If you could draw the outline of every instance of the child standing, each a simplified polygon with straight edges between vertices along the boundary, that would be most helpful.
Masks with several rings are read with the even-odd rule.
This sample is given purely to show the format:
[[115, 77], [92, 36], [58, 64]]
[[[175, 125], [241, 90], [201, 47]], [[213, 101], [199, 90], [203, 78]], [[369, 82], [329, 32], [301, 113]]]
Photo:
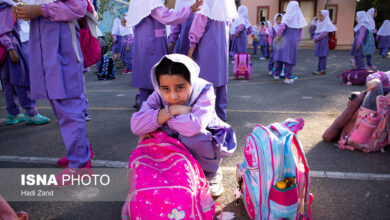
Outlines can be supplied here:
[[[36, 102], [29, 97], [30, 89], [29, 67], [28, 62], [25, 58], [22, 47], [22, 42], [20, 41], [19, 34], [20, 28], [17, 21], [16, 23], [14, 12], [15, 3], [10, 0], [0, 0], [0, 43], [4, 46], [7, 51], [7, 56], [3, 63], [1, 64], [0, 69], [1, 80], [3, 81], [5, 98], [7, 107], [7, 117], [6, 121], [7, 125], [12, 125], [24, 121], [29, 124], [37, 124], [35, 125], [50, 123], [50, 119], [39, 114], [36, 108]], [[17, 96], [21, 107], [26, 110], [26, 114], [21, 114], [18, 106], [14, 100], [14, 96]]]
[[132, 44], [133, 32], [132, 27], [127, 27], [126, 24], [126, 20], [124, 17], [121, 22], [120, 29], [121, 41], [121, 46], [120, 55], [122, 60], [123, 60], [125, 68], [122, 72], [122, 74], [130, 74], [132, 71]]
[[16, 10], [17, 16], [24, 20], [30, 20], [30, 51], [34, 51], [34, 56], [30, 56], [30, 65], [31, 97], [34, 99], [48, 99], [51, 105], [59, 124], [67, 152], [66, 157], [61, 158], [56, 164], [67, 168], [55, 176], [59, 187], [73, 184], [69, 181], [64, 181], [65, 177], [81, 175], [92, 175], [90, 157], [93, 156], [90, 149], [90, 144], [87, 137], [86, 124], [84, 113], [86, 104], [83, 95], [84, 84], [83, 77], [83, 59], [79, 41], [79, 29], [75, 22], [80, 18], [85, 16], [88, 2], [84, 0], [49, 1], [45, 0], [34, 0], [32, 5], [17, 5]]
[[273, 75], [273, 72], [275, 68], [274, 55], [273, 44], [274, 46], [274, 41], [276, 37], [276, 31], [281, 23], [283, 15], [281, 13], [277, 13], [274, 17], [274, 27], [273, 25], [272, 30], [270, 33], [270, 49], [269, 47], [270, 53], [270, 57], [268, 66], [269, 74], [269, 75]]
[[258, 24], [255, 25], [257, 26], [252, 26], [252, 35], [251, 33], [252, 39], [253, 51], [253, 55], [257, 55], [257, 49], [259, 45], [258, 46], [260, 39], [259, 35], [260, 25]]
[[268, 44], [267, 40], [269, 35], [268, 29], [265, 26], [265, 22], [261, 22], [261, 24], [259, 34], [260, 39], [259, 42], [259, 46], [261, 47], [261, 51], [262, 57], [261, 55], [260, 60], [266, 60], [266, 58], [268, 55]]
[[384, 56], [382, 57], [388, 56], [388, 49], [390, 46], [390, 22], [389, 20], [385, 20], [377, 33], [377, 37], [376, 38], [378, 42], [378, 48], [380, 49], [379, 54], [380, 55]]
[[160, 0], [130, 0], [129, 11], [127, 17], [127, 25], [134, 27], [133, 60], [132, 85], [134, 87], [139, 88], [140, 101], [142, 102], [146, 101], [149, 95], [153, 93], [153, 86], [150, 79], [150, 71], [153, 66], [163, 55], [168, 54], [168, 49], [166, 31], [165, 25], [170, 25], [182, 23], [187, 20], [191, 13], [197, 11], [202, 2], [201, 0], [197, 0], [191, 7], [184, 7], [177, 11], [169, 11], [164, 5], [164, 1]]
[[316, 17], [314, 17], [311, 21], [309, 29], [310, 38], [313, 39], [314, 35], [315, 35], [315, 31], [317, 26], [318, 18]]
[[210, 191], [212, 196], [217, 196], [221, 195], [223, 191], [222, 182], [222, 172], [219, 166], [223, 157], [231, 156], [236, 147], [236, 141], [235, 134], [231, 126], [220, 120], [215, 111], [215, 97], [212, 84], [198, 77], [200, 69], [198, 65], [191, 59], [185, 55], [177, 54], [165, 55], [153, 68], [151, 72], [152, 83], [155, 90], [148, 99], [142, 106], [139, 112], [133, 114], [131, 121], [131, 129], [133, 133], [140, 136], [144, 136], [159, 129], [163, 130], [169, 135], [180, 140], [188, 149], [201, 166], [210, 185]]
[[[247, 53], [247, 36], [252, 33], [251, 29], [251, 25], [248, 19], [248, 10], [246, 6], [240, 6], [238, 9], [238, 18], [234, 19], [231, 29], [235, 32], [234, 33], [230, 55], [233, 56], [238, 53]], [[216, 13], [218, 12], [213, 12]]]
[[274, 51], [274, 60], [276, 63], [276, 69], [273, 75], [274, 79], [279, 79], [281, 71], [284, 64], [285, 83], [293, 83], [294, 81], [292, 77], [292, 70], [296, 63], [297, 56], [298, 44], [302, 37], [303, 29], [307, 24], [305, 19], [299, 6], [298, 2], [294, 1], [290, 1], [287, 7], [286, 12], [282, 19], [282, 24], [278, 27], [277, 31], [277, 36], [275, 40], [273, 49]]
[[358, 11], [356, 14], [357, 25], [353, 28], [355, 33], [353, 44], [350, 53], [351, 56], [354, 56], [354, 68], [357, 69], [366, 69], [366, 64], [365, 66], [364, 57], [361, 48], [361, 43], [367, 41], [367, 37], [369, 29], [369, 21], [365, 11]]
[[112, 36], [112, 55], [115, 62], [120, 55], [121, 43], [121, 41], [120, 29], [121, 23], [120, 25], [121, 21], [117, 18], [116, 17], [113, 21]]
[[[376, 16], [376, 12], [375, 8], [371, 8], [367, 11], [366, 15], [367, 14], [369, 22], [369, 29], [374, 35], [377, 31], [376, 28], [375, 19], [374, 19]], [[367, 67], [371, 69], [376, 69], [376, 67], [372, 65], [372, 55], [367, 55]]]
[[[212, 83], [213, 84], [216, 96], [216, 102], [215, 106], [217, 114], [223, 121], [226, 121], [227, 94], [228, 72], [228, 22], [232, 20], [237, 14], [234, 1], [232, 0], [206, 0], [199, 13], [195, 14], [194, 20], [189, 33], [190, 45], [188, 56], [194, 59], [201, 69], [200, 77]], [[246, 30], [244, 36], [246, 42], [247, 42]], [[245, 53], [246, 51], [246, 43], [245, 44]]]
[[329, 11], [327, 10], [321, 10], [319, 13], [319, 19], [315, 33], [314, 40], [316, 43], [314, 54], [319, 59], [318, 64], [318, 70], [313, 72], [314, 75], [324, 75], [326, 72], [326, 67], [328, 52], [329, 54], [328, 34], [337, 30], [337, 29], [333, 24], [329, 17]]

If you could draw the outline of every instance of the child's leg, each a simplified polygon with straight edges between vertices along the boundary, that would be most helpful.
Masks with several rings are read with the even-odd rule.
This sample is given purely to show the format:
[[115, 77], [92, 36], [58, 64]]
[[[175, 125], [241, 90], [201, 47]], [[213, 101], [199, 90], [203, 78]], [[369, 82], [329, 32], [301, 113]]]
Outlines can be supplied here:
[[207, 178], [208, 177], [214, 177], [219, 167], [220, 163], [222, 159], [220, 158], [216, 158], [215, 148], [214, 143], [210, 140], [212, 140], [212, 134], [208, 131], [203, 131], [198, 134], [191, 137], [187, 137], [180, 135], [179, 136], [180, 141], [184, 144], [201, 166]]
[[86, 93], [86, 87], [85, 80], [85, 76], [83, 73], [84, 88], [84, 90], [81, 96], [84, 100], [85, 98], [85, 107], [84, 114], [85, 116], [89, 114], [89, 103]]
[[272, 72], [274, 67], [274, 61], [272, 56], [270, 56], [268, 67], [269, 72]]
[[73, 98], [58, 100], [49, 100], [55, 114], [58, 120], [61, 132], [67, 151], [66, 157], [70, 160], [68, 167], [71, 168], [78, 168], [85, 167], [90, 157], [91, 152], [89, 147], [90, 143], [87, 137], [85, 115], [84, 117], [85, 103], [85, 99], [80, 97], [78, 98]]
[[149, 89], [145, 89], [141, 88], [139, 90], [141, 104], [141, 106], [143, 102], [147, 100], [148, 97], [152, 94], [154, 90]]
[[6, 99], [7, 111], [8, 114], [16, 116], [17, 115], [20, 113], [19, 107], [16, 104], [14, 100], [14, 95], [16, 95], [16, 92], [14, 87], [9, 81], [5, 80], [3, 80], [4, 91], [5, 99]]
[[292, 79], [292, 75], [293, 65], [286, 63], [285, 62], [284, 70], [285, 78], [288, 79]]
[[224, 86], [216, 87], [215, 88], [214, 93], [215, 91], [216, 98], [215, 107], [217, 115], [219, 116], [221, 120], [226, 121], [227, 116], [226, 116], [227, 98], [227, 87], [225, 84]]
[[368, 55], [367, 58], [367, 65], [371, 67], [372, 65], [372, 55]]
[[364, 60], [364, 57], [362, 56], [355, 56], [355, 68], [358, 69], [365, 69], [366, 67]]
[[318, 70], [321, 71], [325, 72], [326, 70], [327, 57], [325, 56], [323, 57], [319, 57]]
[[31, 100], [28, 96], [29, 92], [29, 88], [25, 87], [23, 87], [15, 86], [15, 90], [19, 100], [19, 102], [22, 107], [22, 108], [26, 110], [26, 115], [30, 116], [30, 117], [34, 116], [38, 114], [38, 112], [36, 108], [36, 102], [35, 100]]
[[266, 58], [267, 56], [267, 47], [265, 46], [261, 46], [262, 58]]
[[280, 76], [280, 74], [282, 70], [283, 66], [283, 62], [277, 61], [276, 62], [276, 67], [274, 72], [273, 73], [274, 76]]

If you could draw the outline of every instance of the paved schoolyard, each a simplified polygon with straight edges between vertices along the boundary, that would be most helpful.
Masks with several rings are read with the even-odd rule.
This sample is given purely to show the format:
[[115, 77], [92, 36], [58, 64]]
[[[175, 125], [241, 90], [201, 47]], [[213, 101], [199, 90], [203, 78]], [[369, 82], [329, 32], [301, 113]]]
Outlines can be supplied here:
[[[234, 192], [236, 185], [234, 166], [243, 160], [243, 144], [246, 137], [257, 123], [265, 125], [274, 122], [280, 122], [289, 117], [303, 117], [306, 121], [305, 127], [298, 135], [308, 159], [310, 168], [313, 172], [311, 192], [315, 195], [312, 210], [314, 219], [389, 219], [390, 189], [390, 153], [369, 153], [343, 151], [336, 148], [333, 143], [324, 143], [320, 136], [344, 107], [350, 92], [364, 90], [363, 86], [346, 87], [337, 76], [350, 66], [349, 51], [331, 51], [328, 60], [328, 74], [323, 76], [313, 76], [310, 71], [316, 69], [317, 63], [312, 50], [300, 50], [298, 54], [298, 63], [293, 72], [300, 78], [293, 84], [288, 85], [274, 80], [268, 75], [267, 67], [268, 61], [260, 61], [258, 55], [252, 57], [253, 73], [250, 80], [234, 80], [231, 71], [228, 89], [228, 121], [236, 131], [238, 145], [237, 150], [232, 157], [223, 161], [224, 181], [225, 193], [217, 199], [224, 207], [224, 212], [234, 212], [238, 219], [248, 219], [242, 205], [236, 206]], [[131, 108], [137, 90], [131, 87], [131, 75], [119, 75], [115, 81], [98, 81], [93, 71], [86, 74], [86, 84], [92, 120], [87, 123], [88, 137], [95, 151], [97, 164], [103, 161], [116, 161], [124, 164], [137, 144], [138, 138], [131, 133], [128, 120], [135, 111]], [[30, 126], [23, 124], [12, 126], [6, 126], [5, 121], [6, 112], [4, 94], [0, 92], [0, 168], [26, 168], [37, 167], [54, 168], [55, 164], [50, 162], [50, 158], [59, 158], [65, 154], [65, 149], [60, 133], [57, 121], [47, 101], [38, 101], [39, 112], [52, 118], [52, 122], [42, 126]], [[9, 203], [17, 210], [24, 210], [30, 213], [31, 219], [119, 219], [122, 202], [97, 202], [13, 202]], [[387, 70], [390, 66], [390, 59], [374, 55], [373, 62], [380, 70]], [[371, 180], [376, 173], [381, 180]], [[37, 163], [33, 163], [28, 157], [35, 157]], [[10, 161], [7, 156], [17, 156]], [[323, 171], [330, 172], [326, 178]], [[5, 188], [0, 185], [0, 193]], [[123, 191], [123, 196], [128, 192]]]

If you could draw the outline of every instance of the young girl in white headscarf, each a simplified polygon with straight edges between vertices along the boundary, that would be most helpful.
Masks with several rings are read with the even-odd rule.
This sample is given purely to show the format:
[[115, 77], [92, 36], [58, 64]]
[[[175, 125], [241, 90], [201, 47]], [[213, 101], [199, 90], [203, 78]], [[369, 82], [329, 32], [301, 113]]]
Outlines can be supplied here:
[[308, 25], [305, 19], [299, 6], [298, 2], [294, 1], [290, 1], [287, 6], [286, 11], [282, 19], [282, 24], [278, 27], [277, 34], [273, 48], [274, 52], [274, 59], [276, 63], [276, 69], [274, 73], [273, 72], [274, 79], [279, 79], [283, 64], [285, 67], [284, 71], [285, 75], [285, 83], [292, 83], [294, 82], [292, 74], [292, 70], [296, 63], [298, 48], [298, 44], [302, 37], [303, 33], [303, 28]]
[[316, 17], [314, 17], [311, 21], [309, 29], [310, 38], [313, 39], [313, 38], [315, 34], [316, 26], [317, 26], [318, 18]]
[[231, 53], [230, 53], [232, 56], [237, 53], [247, 53], [247, 37], [252, 31], [251, 25], [248, 18], [248, 10], [246, 6], [240, 6], [238, 9], [238, 15], [239, 17], [234, 20], [231, 28], [234, 32], [234, 36], [231, 49]]
[[259, 45], [261, 48], [261, 55], [260, 60], [266, 60], [266, 58], [268, 55], [268, 41], [267, 41], [269, 34], [268, 28], [266, 26], [266, 22], [261, 22], [259, 33], [260, 38]]
[[260, 25], [258, 24], [252, 26], [252, 34], [251, 32], [252, 39], [253, 51], [253, 55], [256, 55], [257, 53], [257, 49], [259, 45], [259, 42], [260, 38], [258, 34], [259, 34]]
[[380, 55], [384, 56], [382, 57], [388, 56], [388, 49], [390, 46], [390, 22], [389, 20], [385, 20], [380, 28], [377, 33], [377, 37], [376, 38], [378, 42], [378, 48], [380, 49], [379, 54]]
[[319, 13], [317, 25], [315, 33], [315, 35], [313, 39], [316, 43], [314, 54], [319, 59], [318, 63], [318, 67], [317, 71], [314, 71], [313, 74], [318, 75], [324, 75], [326, 72], [326, 65], [328, 53], [329, 53], [328, 34], [337, 30], [337, 29], [333, 24], [329, 17], [329, 11], [327, 10], [321, 10]]
[[120, 33], [120, 30], [121, 22], [119, 18], [115, 18], [113, 21], [112, 33], [111, 33], [113, 41], [112, 46], [112, 55], [115, 62], [120, 55], [121, 45], [122, 37]]
[[365, 11], [358, 11], [356, 14], [357, 25], [353, 28], [355, 33], [353, 44], [350, 53], [351, 56], [354, 56], [354, 69], [366, 69], [366, 64], [365, 66], [364, 58], [361, 47], [362, 42], [366, 42], [369, 29], [369, 21]]
[[[281, 23], [283, 15], [281, 13], [277, 13], [274, 17], [274, 26], [273, 26], [269, 36], [270, 40], [269, 50], [270, 52], [270, 57], [268, 66], [269, 74], [270, 75], [272, 75], [274, 70], [275, 70], [274, 55], [273, 47], [274, 41], [277, 35], [276, 36], [276, 31]], [[284, 70], [282, 70], [283, 74], [284, 76]]]
[[[376, 26], [375, 22], [376, 12], [375, 8], [370, 8], [366, 13], [368, 18], [369, 24], [369, 29], [373, 34], [377, 33]], [[368, 55], [367, 58], [367, 67], [371, 69], [376, 69], [376, 67], [372, 65], [372, 55]]]

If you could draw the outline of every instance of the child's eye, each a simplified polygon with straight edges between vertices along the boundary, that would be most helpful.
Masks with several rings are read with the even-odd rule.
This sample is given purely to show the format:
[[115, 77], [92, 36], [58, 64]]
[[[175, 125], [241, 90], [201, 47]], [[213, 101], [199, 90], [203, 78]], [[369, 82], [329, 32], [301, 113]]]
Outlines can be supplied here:
[[168, 88], [162, 88], [163, 93], [164, 92], [168, 92], [169, 91]]

